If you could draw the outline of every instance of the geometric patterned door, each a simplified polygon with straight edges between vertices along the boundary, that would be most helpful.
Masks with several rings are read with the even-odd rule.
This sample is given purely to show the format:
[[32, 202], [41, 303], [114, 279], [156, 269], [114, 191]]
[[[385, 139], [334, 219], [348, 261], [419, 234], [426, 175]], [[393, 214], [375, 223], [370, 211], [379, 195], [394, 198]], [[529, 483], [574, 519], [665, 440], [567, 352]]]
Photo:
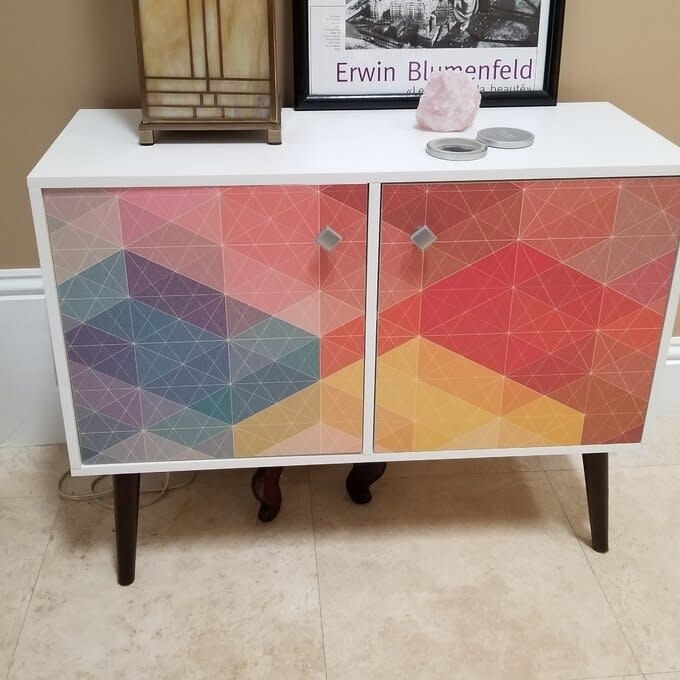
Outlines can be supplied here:
[[[261, 186], [257, 187], [48, 190], [44, 195], [83, 464], [360, 452], [362, 444], [367, 186]], [[317, 235], [329, 225], [343, 240], [328, 253], [316, 243]]]
[[[680, 235], [680, 178], [389, 185], [383, 187], [379, 292], [378, 360], [376, 382], [375, 450], [396, 452], [639, 442], [646, 414]], [[415, 247], [410, 235], [426, 224], [438, 239], [424, 252]]]

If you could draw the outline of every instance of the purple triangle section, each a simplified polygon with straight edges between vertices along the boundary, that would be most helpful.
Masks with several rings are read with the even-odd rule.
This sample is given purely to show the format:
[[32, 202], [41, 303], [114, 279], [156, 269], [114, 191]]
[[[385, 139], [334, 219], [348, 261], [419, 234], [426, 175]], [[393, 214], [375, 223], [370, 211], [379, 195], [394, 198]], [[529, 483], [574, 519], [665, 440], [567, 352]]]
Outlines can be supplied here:
[[151, 261], [130, 252], [125, 252], [125, 259], [129, 292], [132, 298], [223, 337], [227, 337], [227, 315], [225, 297], [222, 293]]
[[231, 297], [226, 297], [226, 304], [229, 333], [231, 337], [239, 334], [247, 330], [272, 317], [267, 313]]
[[148, 429], [152, 427], [183, 410], [186, 406], [169, 400], [140, 388], [140, 396], [143, 426]]
[[138, 429], [142, 427], [142, 416], [139, 389], [128, 385], [125, 389], [90, 390], [73, 390], [74, 403], [78, 406], [82, 406], [92, 411], [131, 426]]
[[132, 344], [86, 324], [82, 324], [65, 334], [67, 354], [69, 360], [110, 376], [135, 387], [138, 383], [136, 362]]

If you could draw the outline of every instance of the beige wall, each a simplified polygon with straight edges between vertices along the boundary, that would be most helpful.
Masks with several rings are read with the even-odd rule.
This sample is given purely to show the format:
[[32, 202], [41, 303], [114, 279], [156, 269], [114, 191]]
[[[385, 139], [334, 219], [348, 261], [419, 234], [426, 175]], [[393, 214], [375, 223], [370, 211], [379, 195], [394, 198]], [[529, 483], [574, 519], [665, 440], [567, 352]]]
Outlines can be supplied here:
[[[0, 267], [29, 267], [38, 265], [25, 188], [25, 175], [76, 110], [85, 107], [124, 107], [137, 105], [137, 76], [131, 5], [129, 0], [23, 0], [6, 4], [0, 24], [0, 61], [3, 65], [3, 116], [0, 128], [0, 206]], [[563, 101], [610, 100], [676, 142], [680, 142], [680, 82], [677, 67], [677, 31], [680, 26], [680, 0], [656, 0], [642, 5], [639, 0], [568, 0], [560, 96]], [[290, 46], [292, 42], [289, 17], [292, 0], [282, 0], [281, 50], [285, 99], [290, 102], [291, 86]]]
[[[0, 268], [34, 267], [38, 262], [24, 179], [54, 138], [79, 108], [112, 107], [136, 107], [138, 103], [137, 61], [131, 0], [21, 0], [3, 5], [3, 16], [0, 22], [0, 62], [3, 66], [3, 100], [0, 138]], [[287, 97], [292, 79], [289, 48], [292, 43], [290, 17], [292, 0], [280, 0], [281, 70]]]

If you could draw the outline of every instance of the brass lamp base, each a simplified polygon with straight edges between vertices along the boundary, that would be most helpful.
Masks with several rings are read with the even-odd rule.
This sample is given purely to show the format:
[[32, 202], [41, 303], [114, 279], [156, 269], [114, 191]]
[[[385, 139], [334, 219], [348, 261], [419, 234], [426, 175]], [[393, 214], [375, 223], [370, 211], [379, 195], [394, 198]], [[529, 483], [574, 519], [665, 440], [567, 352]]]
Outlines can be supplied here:
[[282, 141], [282, 131], [280, 123], [254, 122], [198, 122], [194, 121], [185, 123], [179, 122], [142, 122], [139, 127], [139, 145], [149, 146], [155, 143], [155, 132], [164, 130], [177, 131], [267, 131], [267, 143], [271, 145], [280, 145]]

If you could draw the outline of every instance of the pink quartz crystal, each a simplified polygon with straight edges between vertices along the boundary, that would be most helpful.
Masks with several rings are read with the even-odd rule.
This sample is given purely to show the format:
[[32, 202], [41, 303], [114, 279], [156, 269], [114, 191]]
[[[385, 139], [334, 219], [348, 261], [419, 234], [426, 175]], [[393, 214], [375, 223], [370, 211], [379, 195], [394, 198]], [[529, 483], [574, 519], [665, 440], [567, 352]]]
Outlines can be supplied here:
[[438, 132], [461, 131], [469, 127], [474, 120], [480, 107], [481, 95], [477, 87], [463, 72], [448, 70], [437, 74], [430, 79], [421, 97], [416, 116], [419, 127]]

